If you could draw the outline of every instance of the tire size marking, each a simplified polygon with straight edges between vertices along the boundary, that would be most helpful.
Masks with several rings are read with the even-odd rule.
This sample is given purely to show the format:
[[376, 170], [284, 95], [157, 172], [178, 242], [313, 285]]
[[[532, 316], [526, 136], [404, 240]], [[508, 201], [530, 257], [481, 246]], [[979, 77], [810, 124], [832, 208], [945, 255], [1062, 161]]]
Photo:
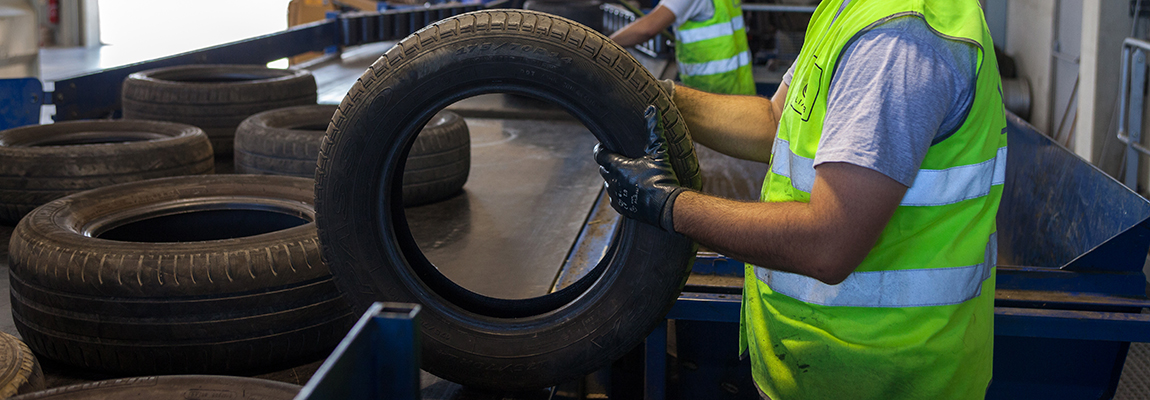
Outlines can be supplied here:
[[512, 42], [505, 42], [496, 44], [488, 42], [477, 44], [471, 44], [458, 48], [454, 54], [461, 55], [477, 52], [485, 52], [503, 49], [510, 52], [521, 52], [529, 54], [534, 54], [558, 60], [563, 63], [568, 64], [573, 60], [569, 57], [560, 57], [558, 52], [551, 51], [543, 47]]
[[433, 336], [444, 342], [451, 340], [451, 335], [444, 330], [440, 329], [434, 324], [427, 321], [421, 321], [422, 332], [427, 335]]

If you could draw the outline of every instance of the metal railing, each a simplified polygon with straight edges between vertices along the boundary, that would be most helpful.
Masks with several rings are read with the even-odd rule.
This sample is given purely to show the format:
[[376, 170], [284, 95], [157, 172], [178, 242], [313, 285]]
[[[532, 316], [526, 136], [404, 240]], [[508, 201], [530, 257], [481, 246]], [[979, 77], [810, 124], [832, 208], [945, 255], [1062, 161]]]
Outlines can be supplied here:
[[1118, 140], [1127, 145], [1126, 162], [1124, 178], [1125, 185], [1132, 189], [1137, 189], [1140, 154], [1150, 155], [1150, 150], [1141, 145], [1143, 109], [1145, 95], [1144, 88], [1147, 68], [1146, 63], [1146, 52], [1150, 50], [1150, 43], [1136, 38], [1126, 38], [1123, 43], [1122, 56], [1122, 65], [1119, 91], [1119, 116], [1117, 136]]

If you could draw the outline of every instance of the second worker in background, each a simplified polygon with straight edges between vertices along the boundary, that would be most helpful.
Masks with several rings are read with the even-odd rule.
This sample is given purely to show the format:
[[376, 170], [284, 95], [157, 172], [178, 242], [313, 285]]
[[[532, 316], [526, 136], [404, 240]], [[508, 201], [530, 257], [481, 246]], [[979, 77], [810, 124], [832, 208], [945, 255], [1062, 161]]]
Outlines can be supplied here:
[[713, 93], [751, 95], [756, 93], [751, 67], [751, 59], [739, 0], [662, 0], [651, 12], [611, 35], [611, 39], [623, 47], [629, 47], [649, 40], [668, 27], [675, 26], [675, 48], [681, 82], [686, 86]]

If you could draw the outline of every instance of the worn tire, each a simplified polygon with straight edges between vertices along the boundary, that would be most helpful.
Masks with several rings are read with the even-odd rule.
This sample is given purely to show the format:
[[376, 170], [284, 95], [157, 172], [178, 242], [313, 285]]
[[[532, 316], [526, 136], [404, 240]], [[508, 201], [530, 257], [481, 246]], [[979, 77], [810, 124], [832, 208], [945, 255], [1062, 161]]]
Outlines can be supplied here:
[[11, 400], [166, 400], [213, 399], [292, 400], [302, 387], [286, 383], [254, 378], [200, 375], [176, 375], [174, 376], [159, 376], [137, 377], [109, 380], [65, 386], [19, 396]]
[[317, 100], [317, 87], [313, 75], [307, 70], [283, 70], [254, 65], [185, 65], [148, 70], [134, 73], [124, 80], [122, 90], [122, 106], [124, 119], [142, 119], [178, 122], [197, 126], [204, 130], [210, 139], [216, 155], [231, 158], [233, 151], [234, 135], [237, 127], [245, 118], [263, 111], [291, 106], [315, 104]]
[[37, 360], [28, 346], [12, 335], [0, 332], [0, 398], [8, 398], [20, 394], [32, 392], [44, 389], [45, 385], [43, 373]]
[[54, 199], [76, 192], [114, 184], [178, 175], [209, 174], [213, 172], [212, 149], [208, 139], [200, 129], [189, 125], [151, 121], [77, 121], [24, 127], [0, 131], [0, 222], [15, 223], [33, 209]]
[[463, 14], [436, 22], [398, 43], [364, 73], [343, 100], [321, 148], [316, 181], [317, 224], [325, 258], [337, 283], [358, 311], [379, 300], [422, 304], [422, 368], [449, 380], [478, 387], [513, 390], [544, 387], [567, 381], [602, 367], [637, 345], [663, 318], [673, 304], [687, 276], [696, 251], [689, 238], [629, 219], [622, 222], [608, 255], [585, 278], [556, 293], [525, 300], [494, 299], [466, 290], [446, 278], [426, 259], [413, 239], [399, 198], [402, 166], [418, 131], [436, 111], [463, 98], [490, 92], [512, 92], [554, 102], [581, 121], [607, 148], [634, 157], [643, 156], [646, 143], [644, 109], [652, 103], [660, 109], [673, 167], [686, 187], [700, 188], [700, 177], [692, 143], [681, 116], [654, 79], [636, 60], [606, 37], [565, 19], [528, 11], [493, 10]]
[[[312, 105], [286, 108], [262, 112], [245, 119], [236, 131], [235, 164], [237, 173], [286, 175], [313, 178], [320, 145], [332, 116], [338, 107], [333, 105]], [[404, 169], [403, 198], [405, 206], [421, 205], [445, 199], [459, 192], [467, 180], [470, 169], [470, 135], [464, 119], [451, 111], [441, 111], [421, 131], [412, 147]]]
[[15, 325], [35, 353], [52, 360], [82, 368], [121, 374], [240, 373], [277, 369], [322, 358], [339, 342], [356, 318], [334, 284], [321, 260], [313, 221], [312, 180], [293, 177], [242, 175], [208, 175], [159, 179], [119, 185], [82, 192], [50, 202], [30, 213], [14, 230], [9, 247], [11, 303]]

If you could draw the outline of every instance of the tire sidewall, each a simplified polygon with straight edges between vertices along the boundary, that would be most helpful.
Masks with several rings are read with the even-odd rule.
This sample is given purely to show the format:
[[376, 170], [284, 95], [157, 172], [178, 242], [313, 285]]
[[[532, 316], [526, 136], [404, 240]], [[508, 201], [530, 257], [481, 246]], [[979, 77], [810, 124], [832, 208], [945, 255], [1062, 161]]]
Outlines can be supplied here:
[[[14, 231], [9, 248], [10, 272], [26, 282], [66, 292], [87, 295], [138, 297], [183, 296], [247, 291], [250, 284], [244, 279], [219, 280], [213, 285], [164, 285], [162, 280], [143, 278], [140, 271], [117, 271], [92, 268], [88, 264], [99, 260], [77, 260], [74, 270], [53, 274], [35, 270], [37, 255], [57, 248], [96, 253], [114, 259], [118, 256], [138, 257], [144, 255], [194, 257], [207, 251], [223, 253], [251, 250], [274, 249], [286, 242], [307, 242], [315, 240], [314, 222], [258, 235], [203, 242], [156, 243], [116, 241], [86, 236], [82, 231], [87, 224], [98, 218], [123, 211], [147, 207], [157, 203], [232, 196], [244, 196], [288, 204], [294, 207], [308, 207], [311, 181], [303, 178], [226, 175], [206, 175], [155, 179], [111, 186], [77, 193], [45, 204], [22, 219]], [[260, 277], [269, 286], [289, 285], [323, 278], [330, 272], [320, 265], [291, 275], [283, 274], [282, 282]], [[248, 275], [246, 265], [235, 264], [234, 276], [242, 278]], [[193, 275], [210, 276], [212, 272], [197, 268]], [[90, 279], [72, 279], [86, 269]], [[122, 281], [139, 282], [139, 286], [123, 285]], [[231, 275], [224, 271], [216, 271], [217, 276]], [[164, 271], [144, 271], [155, 274], [168, 274]], [[186, 290], [207, 291], [190, 293]]]
[[[593, 289], [564, 308], [530, 318], [504, 319], [485, 317], [465, 310], [435, 293], [412, 271], [411, 262], [425, 260], [412, 246], [401, 209], [392, 194], [399, 187], [394, 172], [403, 162], [417, 131], [434, 111], [463, 98], [490, 92], [514, 92], [556, 102], [585, 124], [607, 148], [634, 157], [642, 156], [645, 145], [643, 109], [661, 96], [664, 121], [678, 118], [678, 113], [642, 66], [620, 60], [629, 55], [603, 38], [571, 26], [563, 40], [581, 44], [576, 48], [561, 46], [543, 36], [562, 31], [566, 20], [526, 12], [501, 14], [508, 20], [522, 15], [520, 24], [552, 24], [551, 28], [527, 34], [520, 32], [457, 36], [437, 43], [431, 39], [444, 37], [429, 30], [462, 31], [469, 14], [439, 22], [406, 39], [377, 61], [352, 90], [363, 89], [363, 96], [345, 98], [322, 149], [317, 182], [317, 219], [326, 260], [338, 284], [360, 310], [379, 300], [421, 303], [424, 364], [431, 372], [457, 382], [488, 388], [498, 379], [501, 389], [527, 389], [556, 384], [599, 367], [604, 357], [616, 358], [641, 341], [666, 313], [684, 281], [695, 249], [689, 240], [631, 220], [624, 220], [610, 264]], [[627, 69], [622, 76], [647, 75], [630, 81], [642, 86], [619, 90], [620, 81], [604, 68]], [[670, 149], [674, 157], [683, 155], [681, 144]], [[496, 378], [514, 373], [514, 382]], [[386, 251], [387, 246], [400, 247], [400, 251]], [[493, 22], [501, 13], [489, 12]]]

